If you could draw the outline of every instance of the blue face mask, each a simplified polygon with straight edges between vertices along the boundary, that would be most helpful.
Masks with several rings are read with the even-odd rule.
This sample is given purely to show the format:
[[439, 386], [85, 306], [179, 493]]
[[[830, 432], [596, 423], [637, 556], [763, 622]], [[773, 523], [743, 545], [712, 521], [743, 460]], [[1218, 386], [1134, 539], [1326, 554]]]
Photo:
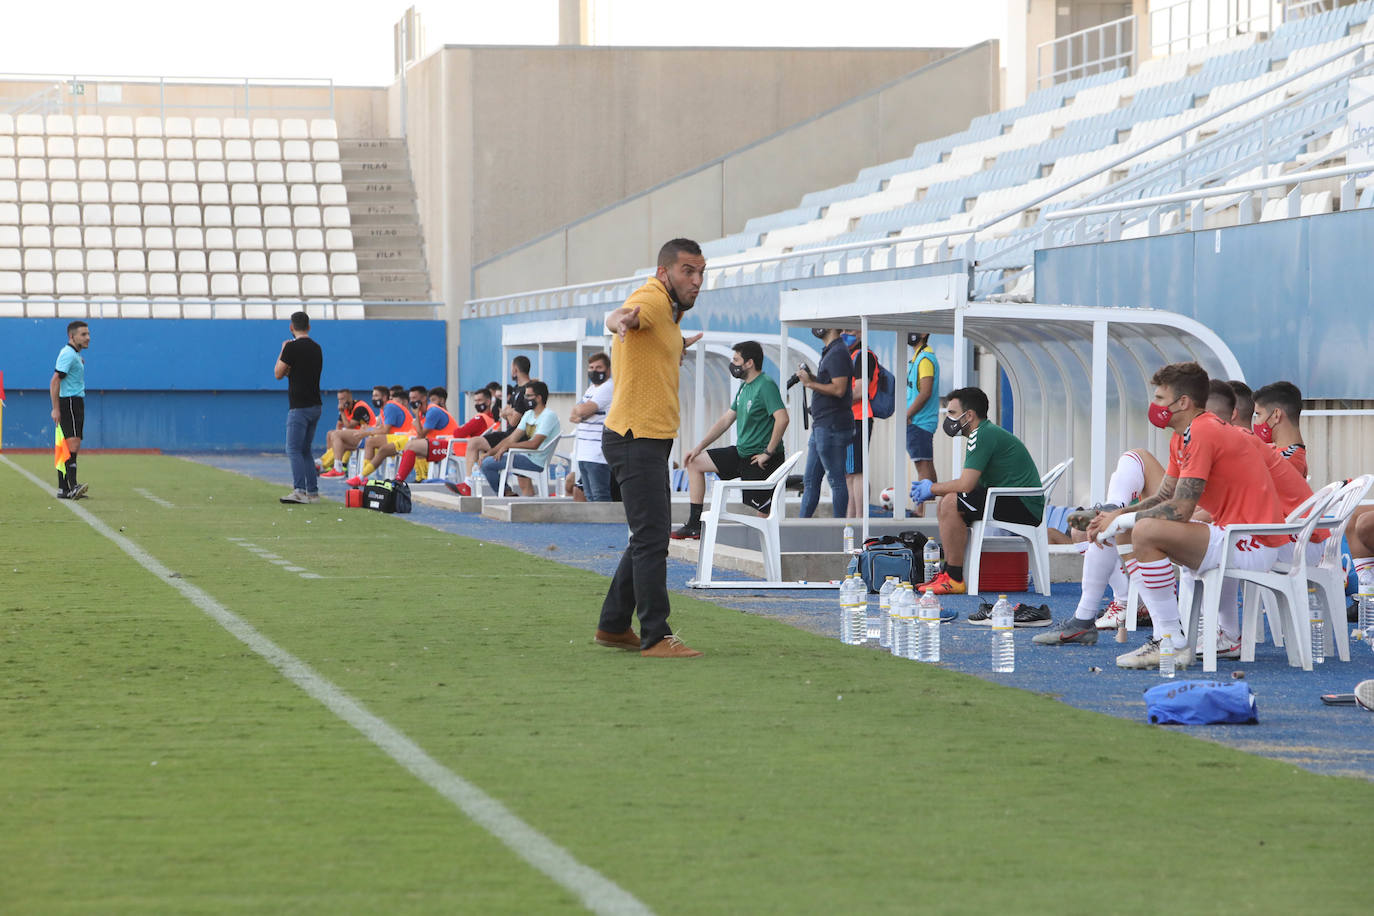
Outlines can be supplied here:
[[841, 338], [847, 348], [852, 348], [858, 340], [857, 335], [845, 333], [841, 335]]

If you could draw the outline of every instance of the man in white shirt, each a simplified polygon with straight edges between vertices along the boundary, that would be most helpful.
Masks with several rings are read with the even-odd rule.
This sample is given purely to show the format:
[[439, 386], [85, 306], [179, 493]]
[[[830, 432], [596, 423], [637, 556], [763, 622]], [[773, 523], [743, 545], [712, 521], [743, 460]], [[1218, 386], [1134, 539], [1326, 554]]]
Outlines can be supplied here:
[[[481, 467], [492, 491], [496, 493], [507, 450], [518, 450], [511, 467], [518, 470], [540, 471], [546, 466], [561, 433], [561, 425], [556, 413], [547, 409], [548, 387], [543, 381], [531, 380], [524, 385], [525, 398], [530, 407], [521, 418], [516, 428], [493, 448], [482, 462]], [[532, 481], [525, 477], [515, 477], [523, 496], [535, 496]]]
[[606, 411], [610, 408], [613, 392], [613, 381], [611, 377], [610, 358], [605, 352], [597, 352], [588, 359], [588, 386], [581, 402], [574, 405], [569, 419], [577, 425], [575, 449], [573, 458], [579, 485], [585, 494], [588, 502], [610, 501], [610, 468], [605, 459], [601, 443]]

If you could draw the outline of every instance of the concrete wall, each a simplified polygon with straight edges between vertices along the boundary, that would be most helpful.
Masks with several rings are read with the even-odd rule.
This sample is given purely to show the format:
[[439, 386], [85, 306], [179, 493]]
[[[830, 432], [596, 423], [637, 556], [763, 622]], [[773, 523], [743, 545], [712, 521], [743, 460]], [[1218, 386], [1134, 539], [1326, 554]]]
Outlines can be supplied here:
[[328, 117], [331, 104], [341, 138], [387, 138], [388, 91], [384, 88], [330, 86], [327, 82], [267, 84], [228, 80], [212, 83], [166, 83], [112, 80], [82, 81], [83, 93], [74, 95], [71, 83], [36, 80], [0, 81], [0, 111], [48, 91], [50, 104], [41, 113], [120, 115], [130, 117], [163, 115], [169, 117], [298, 117], [307, 119]]
[[[780, 131], [952, 53], [955, 49], [748, 49], [564, 47], [447, 47], [409, 69], [405, 89], [405, 124], [433, 285], [453, 315], [470, 294], [472, 265]], [[599, 268], [610, 241], [619, 243], [677, 223], [681, 189], [656, 197], [661, 220], [643, 230], [607, 236], [585, 233], [564, 243], [564, 258], [593, 260]], [[401, 135], [401, 89], [394, 85], [389, 91], [391, 136]], [[505, 270], [517, 287], [529, 287], [519, 261]], [[704, 238], [708, 223], [689, 226]]]
[[624, 276], [651, 263], [662, 240], [681, 234], [705, 241], [739, 231], [751, 217], [796, 206], [804, 193], [852, 181], [863, 167], [908, 156], [916, 143], [963, 129], [971, 118], [999, 108], [999, 76], [995, 41], [968, 48], [663, 183], [476, 266], [473, 296], [480, 297]]

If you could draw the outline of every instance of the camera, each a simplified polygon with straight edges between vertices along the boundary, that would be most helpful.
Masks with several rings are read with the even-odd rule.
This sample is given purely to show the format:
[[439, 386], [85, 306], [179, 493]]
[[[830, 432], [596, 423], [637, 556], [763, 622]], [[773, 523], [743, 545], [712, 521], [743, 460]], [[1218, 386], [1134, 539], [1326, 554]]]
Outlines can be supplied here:
[[[787, 379], [786, 383], [785, 390], [789, 391], [800, 381], [798, 373], [794, 373]], [[805, 369], [808, 374], [813, 374], [808, 364], [804, 362], [799, 364], [799, 369]]]

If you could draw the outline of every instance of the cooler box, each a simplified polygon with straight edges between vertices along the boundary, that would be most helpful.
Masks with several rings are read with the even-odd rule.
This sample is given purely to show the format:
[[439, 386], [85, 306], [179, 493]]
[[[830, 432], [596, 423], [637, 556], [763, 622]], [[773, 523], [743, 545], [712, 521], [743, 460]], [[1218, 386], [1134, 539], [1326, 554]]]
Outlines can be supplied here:
[[985, 594], [990, 592], [999, 593], [1024, 592], [1029, 589], [1028, 558], [1024, 541], [1018, 539], [1002, 544], [985, 542], [981, 555], [978, 587], [980, 593]]
[[358, 508], [362, 507], [363, 490], [355, 488], [349, 488], [345, 494], [345, 506], [348, 508]]

